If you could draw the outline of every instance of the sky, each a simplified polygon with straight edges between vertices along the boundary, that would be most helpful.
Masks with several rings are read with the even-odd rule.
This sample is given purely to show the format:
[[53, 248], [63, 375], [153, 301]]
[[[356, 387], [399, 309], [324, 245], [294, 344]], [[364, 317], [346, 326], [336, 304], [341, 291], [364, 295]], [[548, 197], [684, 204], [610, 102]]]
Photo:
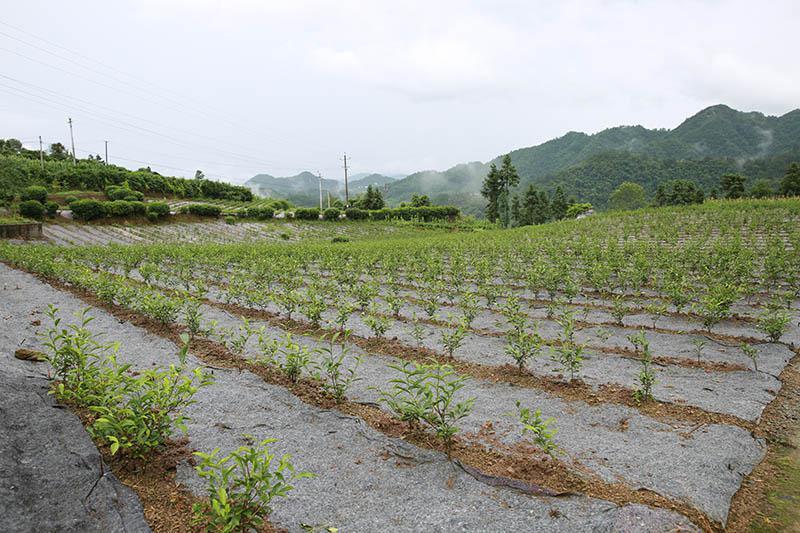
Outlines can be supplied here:
[[780, 115], [800, 106], [800, 58], [796, 36], [800, 15], [799, 1], [488, 1], [452, 0], [403, 1], [137, 0], [0, 2], [0, 62], [0, 138], [17, 138], [33, 149], [42, 141], [69, 144], [68, 116], [73, 119], [77, 155], [102, 154], [107, 139], [110, 162], [133, 168], [148, 166], [164, 174], [190, 176], [199, 168], [209, 177], [239, 183], [260, 172], [284, 177], [307, 170], [342, 180], [342, 155], [347, 152], [351, 173], [405, 174], [426, 169], [443, 170], [461, 162], [486, 161], [511, 150], [540, 143], [572, 131], [594, 132], [621, 124], [670, 129], [706, 106], [723, 103], [740, 110]]

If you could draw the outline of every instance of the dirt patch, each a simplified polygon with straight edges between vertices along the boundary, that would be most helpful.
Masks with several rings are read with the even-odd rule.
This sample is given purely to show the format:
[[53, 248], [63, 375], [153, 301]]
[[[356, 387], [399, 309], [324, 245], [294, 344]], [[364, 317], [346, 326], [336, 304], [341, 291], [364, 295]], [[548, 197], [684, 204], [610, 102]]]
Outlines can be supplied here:
[[727, 530], [734, 532], [755, 531], [800, 531], [800, 434], [800, 348], [790, 363], [781, 374], [782, 388], [777, 398], [765, 410], [755, 434], [765, 437], [769, 445], [766, 457], [743, 481], [741, 488], [733, 498]]

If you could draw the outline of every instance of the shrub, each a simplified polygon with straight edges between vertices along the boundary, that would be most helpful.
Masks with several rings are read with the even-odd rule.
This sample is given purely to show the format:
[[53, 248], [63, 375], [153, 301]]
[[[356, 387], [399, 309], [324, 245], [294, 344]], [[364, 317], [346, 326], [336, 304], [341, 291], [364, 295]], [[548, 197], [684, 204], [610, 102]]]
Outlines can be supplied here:
[[333, 243], [344, 243], [351, 242], [349, 238], [345, 236], [336, 236], [331, 239], [332, 244]]
[[261, 220], [265, 220], [272, 219], [275, 213], [274, 209], [267, 207], [251, 207], [242, 212], [249, 218], [253, 218]]
[[319, 220], [320, 212], [319, 208], [297, 208], [294, 213], [294, 217], [297, 219], [306, 220]]
[[59, 208], [59, 204], [53, 201], [49, 201], [45, 203], [45, 208], [48, 216], [52, 217], [56, 216]]
[[134, 201], [144, 201], [144, 195], [141, 191], [136, 191], [124, 186], [110, 186], [105, 189], [106, 196], [113, 201], [117, 200]]
[[529, 432], [533, 435], [534, 443], [542, 449], [547, 454], [552, 455], [557, 449], [557, 445], [553, 442], [553, 438], [557, 432], [556, 428], [551, 429], [549, 426], [554, 422], [553, 418], [542, 419], [540, 409], [531, 413], [530, 409], [522, 406], [520, 401], [516, 401], [517, 412], [517, 416], [523, 427], [522, 434], [524, 435]]
[[233, 225], [236, 223], [236, 217], [232, 215], [229, 215], [224, 217], [226, 224]]
[[337, 221], [341, 214], [341, 210], [332, 207], [327, 209], [323, 213], [323, 219], [327, 221]]
[[123, 200], [114, 200], [116, 201], [106, 202], [105, 207], [106, 215], [110, 217], [124, 217], [129, 216], [133, 214], [133, 207], [130, 202]]
[[75, 218], [81, 220], [88, 221], [106, 217], [106, 206], [101, 202], [89, 199], [84, 199], [82, 200], [78, 200], [69, 205]]
[[24, 189], [20, 194], [20, 200], [24, 202], [25, 201], [35, 200], [41, 204], [45, 203], [47, 199], [47, 189], [42, 186], [31, 186]]
[[352, 207], [345, 210], [345, 215], [348, 220], [361, 220], [369, 218], [369, 212], [355, 207]]
[[165, 444], [172, 434], [174, 427], [186, 432], [185, 422], [188, 418], [182, 413], [185, 408], [195, 403], [193, 396], [200, 387], [210, 384], [209, 378], [197, 367], [190, 376], [183, 376], [179, 367], [172, 365], [167, 370], [147, 370], [136, 376], [127, 376], [125, 388], [127, 394], [118, 403], [102, 406], [90, 406], [91, 410], [99, 415], [90, 428], [90, 432], [95, 438], [99, 438], [109, 444], [111, 453], [115, 454], [119, 449], [128, 450], [136, 457], [144, 457], [149, 452]]
[[415, 362], [407, 362], [402, 365], [390, 365], [390, 367], [400, 372], [402, 376], [391, 380], [392, 390], [380, 392], [380, 399], [397, 417], [414, 425], [421, 421], [427, 423], [442, 440], [449, 455], [453, 438], [459, 429], [457, 423], [468, 415], [476, 398], [470, 398], [456, 403], [454, 396], [457, 391], [464, 387], [466, 378], [455, 373], [451, 366], [435, 364], [421, 365]]
[[170, 208], [168, 204], [163, 202], [154, 202], [146, 204], [146, 211], [148, 218], [155, 219], [168, 216], [170, 213]]
[[40, 202], [36, 200], [27, 200], [19, 203], [19, 211], [22, 216], [29, 218], [40, 220], [44, 217], [45, 211], [45, 206]]
[[75, 196], [70, 195], [70, 196], [65, 197], [63, 201], [65, 206], [66, 205], [68, 206], [70, 205], [74, 202], [78, 200], [79, 199]]
[[203, 217], [219, 217], [222, 211], [222, 207], [206, 204], [192, 204], [188, 206], [187, 210], [190, 214]]
[[269, 451], [268, 447], [275, 439], [262, 440], [258, 447], [241, 447], [227, 456], [219, 457], [219, 449], [215, 449], [210, 453], [194, 452], [201, 462], [195, 468], [199, 475], [208, 482], [209, 503], [194, 505], [195, 522], [211, 531], [246, 531], [255, 530], [262, 526], [266, 517], [272, 512], [271, 503], [273, 498], [284, 497], [293, 489], [291, 481], [314, 476], [305, 472], [295, 473], [289, 454], [282, 456], [274, 470], [272, 468], [277, 457]]

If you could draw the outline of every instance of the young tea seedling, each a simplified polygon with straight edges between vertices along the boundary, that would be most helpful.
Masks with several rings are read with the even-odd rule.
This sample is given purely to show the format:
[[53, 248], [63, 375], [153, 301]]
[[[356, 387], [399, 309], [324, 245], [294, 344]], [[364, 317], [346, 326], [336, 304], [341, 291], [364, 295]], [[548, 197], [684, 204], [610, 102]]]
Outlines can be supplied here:
[[272, 510], [273, 499], [286, 497], [293, 487], [291, 483], [299, 479], [314, 477], [310, 473], [296, 472], [288, 454], [278, 459], [267, 447], [276, 439], [265, 439], [256, 447], [241, 447], [226, 456], [220, 457], [220, 449], [215, 449], [210, 453], [195, 452], [194, 455], [200, 459], [199, 463], [195, 468], [200, 477], [206, 480], [208, 492], [208, 502], [195, 504], [193, 508], [196, 525], [204, 526], [207, 530], [220, 531], [248, 531], [260, 528]]
[[532, 413], [529, 408], [522, 406], [520, 401], [516, 401], [517, 413], [517, 417], [522, 425], [522, 434], [531, 433], [534, 443], [544, 452], [552, 456], [557, 451], [557, 447], [553, 439], [557, 432], [555, 428], [550, 427], [555, 420], [552, 418], [542, 419], [541, 411], [537, 409]]

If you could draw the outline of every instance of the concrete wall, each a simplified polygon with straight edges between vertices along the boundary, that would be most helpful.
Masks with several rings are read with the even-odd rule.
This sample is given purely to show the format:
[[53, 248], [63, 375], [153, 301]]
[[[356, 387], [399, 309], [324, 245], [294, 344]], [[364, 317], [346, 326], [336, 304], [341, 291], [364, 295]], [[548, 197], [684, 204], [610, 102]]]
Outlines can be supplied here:
[[34, 223], [28, 223], [14, 224], [0, 225], [0, 238], [15, 239], [39, 239], [43, 238], [41, 221]]

